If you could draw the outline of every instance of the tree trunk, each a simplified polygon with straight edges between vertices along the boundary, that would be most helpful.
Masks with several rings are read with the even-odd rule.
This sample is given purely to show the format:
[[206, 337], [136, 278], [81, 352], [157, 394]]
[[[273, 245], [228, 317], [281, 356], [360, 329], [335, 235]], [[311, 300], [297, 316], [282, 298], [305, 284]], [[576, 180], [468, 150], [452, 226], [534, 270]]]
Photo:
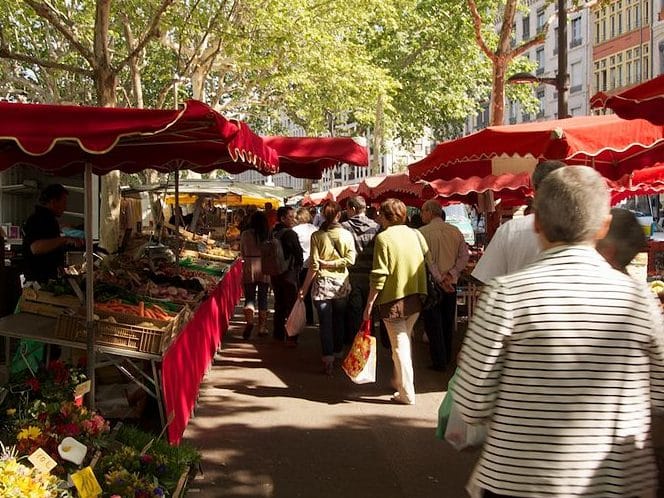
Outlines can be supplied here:
[[382, 95], [379, 94], [376, 105], [376, 114], [373, 137], [373, 154], [371, 158], [371, 165], [370, 170], [372, 175], [379, 175], [381, 172], [381, 166], [380, 161], [383, 142], [383, 104]]
[[490, 113], [490, 125], [495, 126], [504, 125], [505, 89], [505, 79], [506, 63], [502, 59], [493, 65], [493, 88]]

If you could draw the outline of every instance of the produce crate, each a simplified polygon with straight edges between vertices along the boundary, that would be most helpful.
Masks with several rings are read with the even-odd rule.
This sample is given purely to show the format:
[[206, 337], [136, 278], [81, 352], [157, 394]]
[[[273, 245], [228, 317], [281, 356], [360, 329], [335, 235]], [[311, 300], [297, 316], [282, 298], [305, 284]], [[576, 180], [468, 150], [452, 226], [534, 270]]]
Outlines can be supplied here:
[[83, 305], [76, 296], [66, 295], [61, 295], [57, 296], [50, 292], [28, 288], [24, 288], [19, 301], [19, 310], [22, 312], [51, 317], [57, 317], [64, 312], [71, 310], [77, 310]]
[[[166, 350], [182, 325], [187, 309], [183, 307], [179, 313], [172, 320], [166, 321], [128, 315], [112, 313], [97, 312], [94, 314], [100, 318], [95, 321], [97, 344], [146, 353], [159, 354]], [[62, 314], [58, 318], [55, 333], [56, 337], [77, 342], [85, 342], [87, 337], [85, 329], [85, 317], [80, 315]]]

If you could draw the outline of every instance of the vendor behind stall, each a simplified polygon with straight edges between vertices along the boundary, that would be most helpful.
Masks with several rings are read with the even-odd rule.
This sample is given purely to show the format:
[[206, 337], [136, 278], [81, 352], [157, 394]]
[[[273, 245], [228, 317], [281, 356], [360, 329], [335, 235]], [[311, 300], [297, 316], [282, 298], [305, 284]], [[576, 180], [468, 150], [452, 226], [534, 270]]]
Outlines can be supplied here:
[[63, 214], [67, 205], [68, 192], [65, 187], [59, 184], [50, 184], [41, 193], [33, 214], [28, 218], [23, 227], [23, 250], [25, 261], [25, 277], [27, 281], [45, 282], [58, 276], [58, 269], [65, 266], [65, 254], [67, 246], [74, 247], [83, 247], [84, 243], [83, 239], [61, 236], [61, 230], [57, 218]]

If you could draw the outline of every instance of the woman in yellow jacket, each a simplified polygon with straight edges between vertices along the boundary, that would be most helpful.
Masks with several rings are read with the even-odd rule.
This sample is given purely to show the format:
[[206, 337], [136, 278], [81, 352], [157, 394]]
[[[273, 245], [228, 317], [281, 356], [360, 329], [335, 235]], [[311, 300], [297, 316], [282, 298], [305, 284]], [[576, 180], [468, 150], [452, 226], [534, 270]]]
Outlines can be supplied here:
[[427, 285], [425, 265], [425, 258], [428, 252], [427, 244], [420, 232], [405, 225], [407, 211], [403, 202], [396, 199], [388, 199], [380, 205], [378, 221], [384, 229], [376, 236], [374, 251], [373, 267], [370, 277], [370, 289], [364, 313], [364, 320], [371, 319], [373, 307], [377, 304], [379, 314], [385, 325], [391, 342], [394, 371], [393, 385], [398, 391], [394, 393], [393, 400], [398, 403], [415, 404], [414, 379], [411, 352], [411, 339], [412, 331], [422, 307], [422, 297], [427, 294]]
[[356, 254], [352, 234], [342, 227], [339, 222], [342, 210], [339, 204], [333, 201], [326, 204], [323, 209], [323, 216], [325, 220], [320, 229], [312, 234], [310, 248], [310, 266], [299, 294], [299, 299], [303, 299], [312, 284], [312, 299], [318, 312], [324, 371], [328, 376], [332, 374], [335, 356], [340, 357], [342, 353], [347, 300], [351, 289], [350, 285], [348, 267], [354, 265]]

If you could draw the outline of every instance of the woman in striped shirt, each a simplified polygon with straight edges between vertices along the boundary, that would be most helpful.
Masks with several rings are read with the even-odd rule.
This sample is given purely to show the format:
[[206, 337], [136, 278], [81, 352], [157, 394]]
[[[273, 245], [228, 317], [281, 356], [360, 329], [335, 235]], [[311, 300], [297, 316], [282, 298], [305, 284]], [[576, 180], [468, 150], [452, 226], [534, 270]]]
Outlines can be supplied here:
[[488, 423], [487, 438], [467, 489], [473, 497], [652, 497], [656, 489], [656, 469], [650, 436], [651, 406], [664, 408], [664, 334], [661, 308], [643, 284], [612, 268], [593, 247], [607, 232], [610, 220], [608, 195], [603, 179], [591, 167], [564, 167], [549, 174], [542, 183], [535, 199], [535, 227], [544, 249], [537, 260], [519, 272], [491, 280], [480, 299], [462, 348], [454, 399], [467, 423]]

